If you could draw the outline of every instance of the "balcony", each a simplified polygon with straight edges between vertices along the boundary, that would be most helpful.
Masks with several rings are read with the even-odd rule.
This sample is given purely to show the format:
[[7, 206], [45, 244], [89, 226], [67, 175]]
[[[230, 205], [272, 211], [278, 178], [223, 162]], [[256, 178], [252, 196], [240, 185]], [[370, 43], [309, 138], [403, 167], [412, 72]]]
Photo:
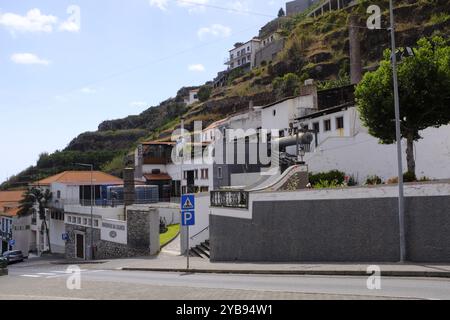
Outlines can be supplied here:
[[222, 208], [232, 208], [249, 209], [249, 192], [241, 190], [225, 190], [223, 191], [211, 191], [211, 207]]

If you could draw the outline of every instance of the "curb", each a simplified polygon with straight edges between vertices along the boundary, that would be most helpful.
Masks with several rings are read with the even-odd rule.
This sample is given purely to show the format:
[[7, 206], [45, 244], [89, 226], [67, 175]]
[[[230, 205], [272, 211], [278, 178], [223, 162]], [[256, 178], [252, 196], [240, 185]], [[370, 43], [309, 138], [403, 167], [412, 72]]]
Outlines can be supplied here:
[[110, 262], [111, 261], [87, 261], [81, 260], [83, 261], [67, 261], [51, 262], [51, 264], [58, 265], [80, 265], [97, 264], [102, 264]]
[[[136, 271], [159, 272], [187, 273], [210, 274], [231, 274], [254, 275], [301, 275], [324, 276], [367, 276], [371, 274], [363, 271], [339, 270], [334, 271], [308, 270], [229, 270], [199, 269], [175, 269], [153, 268], [127, 268], [121, 268], [122, 271]], [[381, 276], [390, 277], [409, 277], [432, 278], [450, 278], [450, 272], [420, 271], [381, 271]]]

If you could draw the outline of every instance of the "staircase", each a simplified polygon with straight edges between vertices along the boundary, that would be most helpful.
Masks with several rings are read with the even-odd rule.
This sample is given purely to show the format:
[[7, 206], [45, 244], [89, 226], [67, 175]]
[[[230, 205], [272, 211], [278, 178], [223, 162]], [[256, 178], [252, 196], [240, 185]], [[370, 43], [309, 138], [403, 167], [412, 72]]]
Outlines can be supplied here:
[[189, 253], [191, 257], [195, 257], [205, 259], [209, 259], [210, 257], [210, 245], [209, 240], [207, 240], [201, 244], [196, 246], [196, 247], [191, 248]]

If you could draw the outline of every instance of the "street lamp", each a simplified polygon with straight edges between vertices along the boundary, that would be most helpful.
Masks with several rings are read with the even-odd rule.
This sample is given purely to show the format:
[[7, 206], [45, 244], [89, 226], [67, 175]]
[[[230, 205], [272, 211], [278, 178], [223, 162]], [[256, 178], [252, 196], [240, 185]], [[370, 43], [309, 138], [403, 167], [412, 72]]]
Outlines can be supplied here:
[[93, 180], [93, 173], [94, 165], [92, 164], [76, 163], [74, 164], [80, 166], [85, 167], [89, 167], [91, 172], [90, 179], [90, 187], [91, 195], [90, 208], [90, 212], [91, 220], [90, 218], [91, 226], [90, 224], [91, 230], [90, 242], [91, 254], [91, 260], [95, 260], [94, 252], [93, 235], [93, 211], [94, 199]]
[[405, 262], [406, 258], [405, 230], [404, 219], [404, 193], [403, 176], [402, 153], [401, 139], [400, 116], [400, 109], [398, 85], [396, 49], [395, 34], [395, 24], [393, 4], [393, 0], [390, 0], [389, 4], [390, 8], [390, 22], [391, 44], [392, 59], [393, 79], [394, 93], [395, 111], [396, 133], [397, 146], [398, 168], [398, 173], [399, 195], [398, 201], [399, 213], [399, 226], [400, 248], [400, 262]]

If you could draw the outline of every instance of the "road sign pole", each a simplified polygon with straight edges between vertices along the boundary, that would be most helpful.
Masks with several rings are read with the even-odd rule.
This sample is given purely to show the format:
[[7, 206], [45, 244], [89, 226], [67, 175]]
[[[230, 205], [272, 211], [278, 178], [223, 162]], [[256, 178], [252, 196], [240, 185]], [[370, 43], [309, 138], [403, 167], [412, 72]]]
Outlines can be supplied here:
[[191, 227], [187, 226], [187, 269], [189, 272], [190, 266], [190, 241], [189, 236], [190, 236], [189, 234], [190, 228]]

